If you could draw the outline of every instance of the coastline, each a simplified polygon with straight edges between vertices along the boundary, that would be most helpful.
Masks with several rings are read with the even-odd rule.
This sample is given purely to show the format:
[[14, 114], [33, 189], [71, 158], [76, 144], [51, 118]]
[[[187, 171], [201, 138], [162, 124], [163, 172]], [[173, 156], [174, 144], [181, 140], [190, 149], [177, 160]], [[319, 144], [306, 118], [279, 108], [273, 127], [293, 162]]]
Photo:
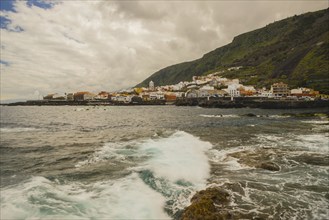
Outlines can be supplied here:
[[188, 106], [197, 106], [207, 108], [250, 108], [273, 109], [282, 109], [305, 108], [318, 108], [329, 107], [329, 100], [318, 99], [314, 100], [305, 100], [283, 99], [285, 98], [278, 99], [274, 99], [255, 97], [236, 97], [232, 100], [231, 97], [204, 97], [200, 98], [182, 98], [175, 100], [177, 101], [166, 102], [166, 100], [152, 100], [137, 102], [131, 102], [127, 103], [123, 102], [115, 102], [107, 100], [76, 101], [56, 100], [30, 100], [25, 102], [5, 103], [1, 103], [1, 105], [6, 106], [62, 106], [66, 105], [75, 106], [124, 106], [147, 105], [165, 105]]
[[320, 99], [316, 100], [304, 100], [282, 99], [274, 99], [254, 97], [235, 97], [233, 100], [229, 97], [223, 97], [219, 98], [194, 98], [178, 100], [176, 103], [177, 106], [198, 106], [208, 108], [250, 108], [273, 109], [280, 109], [303, 108], [314, 108], [329, 107], [329, 100], [324, 100]]

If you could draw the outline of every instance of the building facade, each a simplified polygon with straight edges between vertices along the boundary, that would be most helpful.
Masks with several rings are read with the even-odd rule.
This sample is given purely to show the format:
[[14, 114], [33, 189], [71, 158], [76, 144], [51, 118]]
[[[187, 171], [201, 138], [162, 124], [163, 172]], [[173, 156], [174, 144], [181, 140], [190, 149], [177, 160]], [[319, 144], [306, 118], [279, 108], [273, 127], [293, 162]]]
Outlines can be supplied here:
[[228, 94], [232, 97], [239, 97], [240, 95], [240, 86], [242, 85], [238, 84], [232, 84], [227, 86], [229, 87], [226, 90]]
[[290, 91], [287, 84], [286, 84], [282, 82], [278, 83], [274, 83], [271, 87], [271, 89], [270, 92], [274, 95], [272, 96], [279, 97], [285, 97], [289, 95], [290, 95]]
[[154, 91], [155, 87], [154, 83], [155, 82], [151, 81], [149, 83], [149, 90]]

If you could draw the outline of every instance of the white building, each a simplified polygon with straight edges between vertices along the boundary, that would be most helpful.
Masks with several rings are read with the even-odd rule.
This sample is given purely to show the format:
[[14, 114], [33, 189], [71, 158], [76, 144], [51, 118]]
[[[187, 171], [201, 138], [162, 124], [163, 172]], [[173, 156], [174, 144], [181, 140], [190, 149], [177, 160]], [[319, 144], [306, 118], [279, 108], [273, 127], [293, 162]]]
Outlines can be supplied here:
[[260, 95], [262, 97], [274, 97], [273, 93], [270, 91], [262, 91]]
[[172, 85], [172, 90], [174, 91], [178, 91], [182, 90], [185, 86], [185, 83], [183, 82], [181, 82], [175, 85]]
[[274, 96], [279, 97], [284, 97], [290, 95], [290, 91], [288, 87], [288, 84], [286, 84], [282, 82], [278, 83], [276, 83], [272, 84], [271, 88], [271, 92], [272, 92]]
[[151, 100], [164, 100], [165, 99], [164, 94], [163, 92], [150, 92], [149, 95]]
[[152, 92], [153, 91], [155, 87], [153, 86], [155, 86], [153, 81], [151, 80], [149, 83], [149, 88]]
[[74, 100], [77, 101], [93, 100], [96, 95], [97, 94], [95, 94], [88, 92], [76, 92], [78, 93], [74, 93]]
[[198, 96], [198, 91], [194, 89], [191, 89], [187, 91], [185, 95], [185, 97], [190, 98], [197, 98]]
[[240, 95], [240, 88], [241, 84], [230, 84], [227, 89], [223, 89], [232, 97], [239, 97]]
[[111, 97], [112, 102], [113, 101], [125, 103], [130, 103], [131, 101], [132, 96], [128, 96], [118, 95], [117, 96]]

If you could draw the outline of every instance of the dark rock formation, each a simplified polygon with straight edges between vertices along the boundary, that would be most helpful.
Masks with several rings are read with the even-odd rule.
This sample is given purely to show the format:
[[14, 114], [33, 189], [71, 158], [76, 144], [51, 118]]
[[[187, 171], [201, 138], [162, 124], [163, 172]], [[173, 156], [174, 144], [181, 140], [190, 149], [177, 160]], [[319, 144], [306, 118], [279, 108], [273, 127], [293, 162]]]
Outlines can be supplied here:
[[311, 101], [303, 100], [279, 99], [275, 99], [256, 97], [236, 97], [232, 101], [230, 97], [211, 97], [207, 98], [203, 97], [201, 98], [180, 98], [174, 103], [178, 106], [197, 106], [209, 108], [243, 108], [247, 107], [250, 108], [273, 109], [281, 109], [304, 108], [324, 108], [329, 106], [329, 100], [323, 100], [319, 99]]
[[239, 159], [238, 162], [245, 165], [252, 167], [259, 168], [271, 171], [278, 171], [280, 170], [280, 166], [273, 162], [272, 163], [272, 158], [276, 156], [276, 152], [271, 149], [263, 150], [264, 149], [259, 149], [255, 151], [241, 151], [229, 154], [229, 156]]
[[195, 194], [191, 200], [192, 204], [185, 209], [182, 215], [181, 220], [216, 220], [229, 219], [232, 217], [228, 210], [225, 208], [228, 204], [230, 200], [229, 197], [231, 196], [226, 191], [217, 187], [208, 188], [199, 192]]
[[261, 163], [255, 167], [260, 168], [271, 171], [279, 171], [280, 169], [280, 167], [276, 164], [272, 162], [263, 162]]
[[258, 116], [252, 113], [248, 113], [241, 116], [252, 117], [254, 117]]
[[320, 166], [329, 166], [329, 155], [325, 155], [313, 153], [303, 153], [303, 154], [296, 156], [290, 158], [296, 161], [308, 164]]

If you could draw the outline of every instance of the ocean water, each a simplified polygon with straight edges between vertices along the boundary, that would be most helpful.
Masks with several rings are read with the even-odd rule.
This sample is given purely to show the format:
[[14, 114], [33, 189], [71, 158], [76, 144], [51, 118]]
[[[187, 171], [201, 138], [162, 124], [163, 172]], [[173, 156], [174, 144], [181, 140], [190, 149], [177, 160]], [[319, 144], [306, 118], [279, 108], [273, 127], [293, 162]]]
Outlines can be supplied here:
[[[15, 107], [1, 106], [1, 121], [0, 166], [1, 172], [0, 219], [175, 219], [190, 202], [191, 197], [198, 191], [210, 186], [219, 186], [228, 191], [231, 198], [229, 209], [233, 212], [248, 213], [258, 219], [329, 219], [329, 122], [327, 118], [319, 116], [306, 118], [290, 117], [282, 113], [319, 112], [328, 111], [328, 109], [296, 110], [226, 109], [208, 109], [196, 107], [156, 106], [114, 106], [110, 107], [66, 106], [19, 106]], [[271, 161], [279, 166], [281, 170], [275, 172], [257, 168], [261, 161]], [[243, 116], [252, 112], [256, 117]]]

